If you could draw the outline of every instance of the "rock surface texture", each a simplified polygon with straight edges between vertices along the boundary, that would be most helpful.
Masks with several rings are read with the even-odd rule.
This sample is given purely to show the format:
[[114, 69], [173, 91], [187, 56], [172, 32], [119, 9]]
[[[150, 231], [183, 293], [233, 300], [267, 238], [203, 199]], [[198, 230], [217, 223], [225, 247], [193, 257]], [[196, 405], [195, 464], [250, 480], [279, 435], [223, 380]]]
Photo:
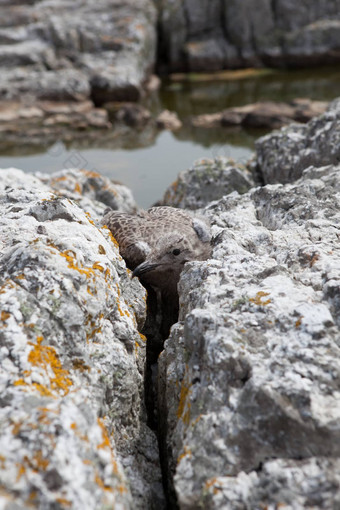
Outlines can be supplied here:
[[[1, 239], [0, 244], [0, 424], [0, 507], [5, 510], [30, 508], [47, 509], [81, 508], [91, 510], [102, 508], [132, 509], [161, 508], [163, 504], [156, 438], [147, 426], [143, 400], [143, 386], [145, 355], [145, 338], [138, 333], [145, 319], [145, 291], [136, 279], [132, 281], [108, 228], [96, 228], [89, 212], [90, 194], [95, 192], [94, 180], [98, 184], [99, 176], [89, 176], [83, 173], [60, 174], [44, 183], [38, 178], [15, 169], [0, 170]], [[85, 196], [77, 202], [67, 197], [72, 193], [78, 194], [85, 185]], [[95, 215], [99, 208], [98, 193], [91, 209]]]
[[[269, 160], [275, 162], [275, 150], [261, 153], [262, 149], [281, 140], [277, 146], [276, 180], [281, 179], [280, 149], [289, 160], [293, 175], [301, 175], [299, 180], [285, 184], [274, 184], [251, 189], [243, 195], [234, 192], [208, 205], [204, 211], [212, 222], [215, 238], [212, 259], [204, 262], [192, 262], [185, 267], [179, 283], [180, 321], [173, 327], [159, 360], [159, 401], [160, 429], [166, 432], [162, 446], [163, 463], [168, 471], [169, 494], [181, 509], [234, 509], [276, 508], [333, 510], [340, 507], [340, 335], [340, 166], [328, 159], [333, 153], [333, 130], [339, 132], [338, 103], [334, 103], [328, 113], [304, 127], [293, 126], [258, 141], [258, 165], [264, 172]], [[309, 133], [309, 146], [316, 146], [305, 167], [294, 173], [303, 158], [301, 129]], [[291, 140], [289, 147], [283, 145], [288, 132]]]
[[260, 139], [256, 142], [257, 160], [258, 166], [264, 183], [285, 183], [301, 177], [303, 170], [311, 165], [316, 166], [333, 165], [340, 162], [340, 99], [336, 99], [330, 105], [327, 111], [323, 115], [311, 120], [307, 125], [291, 125], [281, 130]]
[[235, 125], [237, 126], [241, 125], [246, 127], [257, 128], [266, 128], [275, 129], [281, 127], [294, 121], [301, 122], [307, 122], [314, 117], [324, 113], [328, 106], [328, 102], [318, 101], [314, 101], [307, 99], [296, 99], [288, 103], [264, 102], [260, 102], [239, 107], [229, 108], [219, 113], [211, 114], [204, 114], [192, 118], [191, 122], [193, 126], [208, 128], [220, 126], [226, 127]]
[[340, 58], [340, 0], [326, 1], [321, 0], [305, 1], [298, 3], [285, 0], [246, 0], [242, 2], [235, 0], [157, 0], [160, 15], [160, 44], [159, 53], [168, 70], [173, 71], [183, 70], [208, 72], [230, 67], [262, 65], [278, 66], [282, 65], [301, 66], [338, 62]]
[[191, 168], [180, 173], [177, 179], [166, 191], [160, 203], [164, 205], [194, 210], [203, 208], [212, 201], [218, 199], [227, 194], [236, 191], [242, 194], [249, 190], [255, 184], [249, 171], [245, 166], [230, 159], [222, 157], [218, 157], [214, 159], [205, 159], [196, 161]]
[[106, 0], [94, 3], [90, 0], [51, 0], [17, 1], [3, 0], [0, 6], [0, 99], [19, 98], [29, 104], [36, 100], [65, 100], [78, 101], [92, 98], [96, 104], [116, 100], [136, 100], [140, 97], [144, 82], [150, 74], [155, 60], [156, 42], [156, 12], [151, 0], [128, 0], [122, 3], [117, 0]]

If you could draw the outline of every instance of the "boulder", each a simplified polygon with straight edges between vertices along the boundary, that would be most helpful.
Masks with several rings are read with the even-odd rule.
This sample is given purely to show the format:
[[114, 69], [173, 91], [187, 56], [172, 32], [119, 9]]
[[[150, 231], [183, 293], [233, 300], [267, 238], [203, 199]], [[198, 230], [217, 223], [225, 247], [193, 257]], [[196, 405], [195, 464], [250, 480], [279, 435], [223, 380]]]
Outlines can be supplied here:
[[[15, 169], [0, 170], [1, 209], [0, 274], [1, 345], [0, 452], [1, 508], [81, 508], [91, 510], [98, 508], [163, 508], [163, 502], [156, 437], [146, 425], [146, 415], [143, 402], [143, 384], [146, 344], [138, 331], [145, 319], [145, 291], [136, 279], [132, 280], [119, 253], [117, 244], [106, 228], [96, 227], [87, 209], [89, 198], [93, 193], [98, 198], [96, 187], [90, 176], [84, 176], [79, 187], [87, 185], [88, 202], [77, 202], [85, 207], [85, 211], [58, 186], [62, 181], [69, 188], [75, 181], [75, 173], [55, 181], [53, 187], [47, 182]], [[76, 186], [75, 193], [82, 191]]]
[[192, 167], [180, 173], [176, 181], [168, 188], [159, 204], [193, 210], [202, 208], [212, 201], [220, 199], [223, 196], [235, 191], [241, 194], [246, 192], [255, 184], [248, 169], [244, 166], [229, 159], [222, 157], [218, 157], [214, 159], [204, 159], [196, 161]]
[[179, 322], [173, 327], [159, 360], [159, 411], [163, 432], [162, 455], [167, 458], [170, 495], [182, 509], [255, 508], [283, 505], [294, 508], [320, 508], [332, 510], [339, 505], [340, 465], [339, 387], [340, 265], [340, 246], [337, 229], [340, 219], [340, 165], [306, 169], [301, 179], [292, 184], [277, 184], [253, 189], [241, 196], [235, 192], [207, 206], [205, 213], [212, 223], [215, 235], [212, 260], [187, 264], [179, 282], [180, 310]]
[[[259, 147], [266, 146], [267, 150], [257, 153], [258, 170], [263, 172], [275, 164], [277, 178], [284, 182], [250, 189], [242, 195], [235, 191], [207, 205], [200, 213], [210, 220], [214, 236], [212, 257], [209, 261], [188, 263], [183, 270], [179, 284], [180, 307], [179, 322], [173, 326], [159, 359], [158, 394], [161, 437], [160, 444], [170, 503], [184, 510], [200, 508], [215, 509], [273, 508], [284, 506], [298, 510], [319, 508], [332, 510], [340, 505], [340, 423], [339, 419], [340, 399], [339, 383], [340, 373], [339, 329], [340, 324], [340, 248], [338, 227], [340, 220], [340, 177], [338, 127], [339, 101], [335, 101], [325, 114], [303, 126], [292, 126], [260, 140]], [[270, 142], [277, 142], [276, 148], [284, 154], [290, 174], [281, 173], [285, 168]], [[186, 203], [184, 194], [178, 202]], [[191, 190], [185, 190], [189, 201]]]
[[305, 125], [294, 124], [261, 138], [256, 142], [256, 146], [258, 170], [264, 183], [285, 183], [293, 181], [301, 176], [305, 168], [312, 166], [316, 167], [335, 164], [340, 161], [340, 100], [338, 99], [330, 104], [328, 110], [322, 115], [313, 119]]
[[27, 94], [36, 99], [61, 100], [69, 99], [82, 100], [92, 97], [97, 106], [109, 101], [125, 100], [129, 101], [138, 99], [143, 91], [144, 82], [150, 75], [155, 62], [156, 40], [156, 13], [152, 0], [127, 1], [123, 3], [116, 0], [106, 0], [96, 4], [90, 0], [82, 1], [60, 0], [12, 3], [7, 1], [0, 6], [0, 98], [9, 99], [21, 99]]

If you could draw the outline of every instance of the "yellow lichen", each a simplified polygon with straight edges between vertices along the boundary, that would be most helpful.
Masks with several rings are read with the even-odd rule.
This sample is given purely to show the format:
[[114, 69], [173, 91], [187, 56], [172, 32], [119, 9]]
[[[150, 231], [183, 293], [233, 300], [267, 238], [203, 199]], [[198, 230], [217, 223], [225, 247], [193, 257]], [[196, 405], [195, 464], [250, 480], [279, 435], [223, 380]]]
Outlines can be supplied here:
[[54, 348], [46, 345], [42, 345], [43, 337], [39, 336], [36, 344], [28, 343], [33, 346], [33, 347], [28, 356], [28, 360], [32, 365], [41, 367], [48, 374], [49, 370], [52, 370], [53, 375], [50, 379], [51, 389], [60, 392], [61, 390], [65, 396], [69, 391], [69, 387], [73, 384], [69, 377], [69, 371], [63, 369], [58, 356]]
[[303, 316], [300, 316], [295, 323], [295, 327], [298, 328], [300, 328], [302, 322]]
[[250, 298], [249, 301], [257, 305], [258, 306], [263, 306], [268, 305], [271, 301], [271, 299], [263, 300], [263, 298], [271, 294], [267, 293], [269, 292], [260, 291], [256, 294], [255, 298]]
[[179, 464], [182, 459], [187, 456], [191, 457], [192, 455], [191, 449], [186, 446], [184, 446], [183, 451], [183, 453], [178, 456], [177, 460], [177, 464]]
[[72, 506], [72, 502], [65, 498], [61, 497], [57, 497], [56, 500], [62, 507], [70, 507]]
[[5, 311], [1, 311], [1, 316], [0, 314], [1, 321], [5, 321], [10, 317], [10, 313], [9, 313]]
[[98, 262], [95, 262], [92, 267], [94, 268], [92, 269], [99, 270], [100, 272], [104, 272], [104, 270], [103, 266], [101, 266]]
[[[190, 411], [191, 405], [188, 399], [191, 392], [191, 384], [189, 384], [189, 378], [187, 374], [183, 379], [181, 387], [179, 403], [177, 411], [177, 418], [182, 420], [185, 425], [188, 425], [190, 420]], [[186, 365], [186, 371], [188, 371], [188, 367]]]

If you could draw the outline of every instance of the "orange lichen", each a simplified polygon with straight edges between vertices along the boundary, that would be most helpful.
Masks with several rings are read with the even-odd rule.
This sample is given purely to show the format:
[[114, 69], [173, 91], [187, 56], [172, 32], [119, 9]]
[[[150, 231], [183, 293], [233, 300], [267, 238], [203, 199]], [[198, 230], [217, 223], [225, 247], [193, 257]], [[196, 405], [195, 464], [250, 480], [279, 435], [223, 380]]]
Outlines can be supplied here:
[[37, 472], [42, 471], [46, 471], [47, 468], [49, 464], [49, 460], [45, 458], [44, 457], [41, 450], [36, 450], [30, 459], [26, 455], [23, 459], [24, 463], [28, 466], [34, 471]]
[[[191, 384], [189, 382], [188, 375], [183, 378], [181, 387], [179, 403], [177, 411], [177, 418], [182, 420], [185, 425], [188, 425], [190, 420], [190, 410], [191, 404], [187, 401], [189, 396], [191, 392]], [[186, 371], [189, 369], [186, 365]]]
[[99, 244], [98, 249], [99, 254], [104, 254], [105, 256], [106, 252], [105, 248], [101, 245], [100, 246]]
[[91, 178], [101, 178], [101, 175], [98, 173], [94, 171], [90, 171], [88, 170], [82, 169], [82, 173], [88, 177]]
[[3, 469], [5, 468], [5, 464], [6, 458], [2, 455], [0, 453], [0, 468]]
[[26, 467], [22, 464], [17, 463], [18, 471], [16, 481], [17, 483], [25, 473], [26, 471]]
[[82, 188], [79, 183], [76, 183], [74, 191], [79, 194], [82, 194]]
[[186, 446], [184, 446], [183, 453], [178, 456], [177, 460], [177, 464], [179, 464], [182, 459], [187, 456], [191, 457], [192, 455], [191, 449]]
[[98, 262], [95, 262], [92, 267], [94, 268], [92, 269], [99, 270], [100, 272], [104, 272], [104, 270], [103, 266], [101, 266]]
[[99, 449], [103, 448], [107, 448], [111, 449], [110, 440], [105, 426], [103, 422], [99, 417], [97, 420], [97, 422], [100, 427], [102, 432], [103, 442], [98, 445], [97, 448]]
[[249, 301], [257, 305], [258, 306], [263, 306], [268, 305], [271, 301], [271, 299], [268, 299], [264, 301], [263, 298], [271, 294], [267, 293], [269, 292], [260, 291], [256, 294], [255, 298], [250, 298]]
[[43, 337], [39, 336], [37, 339], [37, 344], [28, 343], [33, 346], [33, 347], [28, 356], [28, 361], [33, 365], [42, 367], [47, 374], [50, 368], [54, 376], [49, 378], [52, 390], [62, 391], [66, 395], [69, 391], [69, 387], [73, 384], [69, 376], [69, 371], [63, 369], [58, 356], [54, 348], [49, 346], [42, 345]]
[[110, 450], [111, 458], [111, 462], [113, 469], [114, 473], [117, 475], [119, 474], [118, 465], [114, 456], [113, 450], [112, 450], [110, 441], [108, 433], [104, 423], [103, 422], [99, 417], [97, 421], [100, 428], [101, 428], [103, 441], [96, 447], [99, 449], [104, 449], [108, 448]]
[[36, 490], [32, 490], [29, 495], [28, 500], [29, 504], [30, 503], [36, 500], [37, 496], [38, 496], [38, 492]]
[[106, 225], [102, 226], [101, 228], [106, 230], [109, 236], [109, 237], [114, 245], [118, 248], [119, 248], [119, 245], [117, 241], [110, 230]]
[[87, 219], [91, 225], [95, 226], [95, 224], [91, 217], [91, 214], [87, 211], [85, 211], [85, 216], [86, 214]]
[[18, 435], [21, 429], [22, 423], [20, 422], [18, 423], [14, 423], [12, 429], [12, 433], [14, 436]]
[[15, 278], [20, 280], [25, 279], [25, 275], [23, 273], [18, 275], [15, 277]]
[[10, 317], [10, 313], [3, 311], [1, 311], [1, 317], [0, 315], [1, 321], [5, 321]]
[[216, 477], [212, 477], [214, 478], [209, 479], [205, 482], [204, 487], [206, 489], [208, 489], [214, 485], [218, 480]]
[[104, 481], [101, 478], [97, 473], [95, 476], [95, 481], [100, 488], [106, 491], [113, 491], [113, 488], [111, 486], [105, 485]]
[[93, 268], [87, 267], [82, 266], [82, 265], [77, 263], [75, 251], [74, 253], [72, 250], [61, 251], [56, 245], [49, 241], [48, 246], [57, 250], [60, 255], [61, 256], [67, 260], [69, 268], [77, 271], [81, 274], [85, 274], [87, 278], [94, 276], [94, 272]]
[[303, 316], [301, 316], [296, 320], [295, 325], [295, 327], [298, 328], [300, 327], [302, 322]]
[[314, 253], [310, 261], [310, 267], [313, 267], [316, 262], [320, 259], [320, 255], [318, 253]]
[[145, 343], [147, 340], [146, 336], [141, 333], [139, 333], [139, 335], [142, 341]]
[[55, 499], [57, 500], [56, 501], [63, 507], [70, 507], [72, 506], [72, 502], [65, 498], [59, 497]]

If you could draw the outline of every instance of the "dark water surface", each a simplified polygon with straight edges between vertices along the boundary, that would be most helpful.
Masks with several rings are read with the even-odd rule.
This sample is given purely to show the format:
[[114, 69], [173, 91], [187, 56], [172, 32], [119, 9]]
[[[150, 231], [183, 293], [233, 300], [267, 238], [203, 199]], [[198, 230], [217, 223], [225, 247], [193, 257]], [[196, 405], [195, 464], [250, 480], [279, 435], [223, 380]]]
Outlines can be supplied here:
[[[185, 122], [183, 128], [175, 133], [167, 132], [154, 133], [148, 137], [146, 133], [132, 134], [117, 144], [117, 139], [103, 136], [93, 141], [71, 144], [67, 147], [58, 140], [49, 148], [33, 149], [20, 147], [12, 149], [10, 154], [0, 153], [0, 168], [16, 167], [28, 172], [37, 172], [51, 173], [64, 168], [79, 167], [97, 171], [130, 187], [139, 205], [145, 208], [161, 198], [168, 185], [175, 180], [178, 173], [192, 165], [193, 161], [202, 158], [211, 158], [221, 155], [245, 162], [251, 156], [256, 138], [262, 135], [264, 131], [223, 128], [205, 130], [191, 127], [189, 123]], [[166, 108], [177, 112], [183, 121], [192, 115], [217, 112], [228, 107], [247, 104], [262, 100], [289, 101], [298, 97], [308, 97], [315, 100], [331, 100], [340, 95], [340, 68], [325, 68], [320, 70], [294, 71], [278, 71], [251, 78], [226, 81], [199, 80], [194, 76], [189, 80], [165, 80], [159, 93], [146, 100], [145, 106], [152, 110], [155, 114]]]

